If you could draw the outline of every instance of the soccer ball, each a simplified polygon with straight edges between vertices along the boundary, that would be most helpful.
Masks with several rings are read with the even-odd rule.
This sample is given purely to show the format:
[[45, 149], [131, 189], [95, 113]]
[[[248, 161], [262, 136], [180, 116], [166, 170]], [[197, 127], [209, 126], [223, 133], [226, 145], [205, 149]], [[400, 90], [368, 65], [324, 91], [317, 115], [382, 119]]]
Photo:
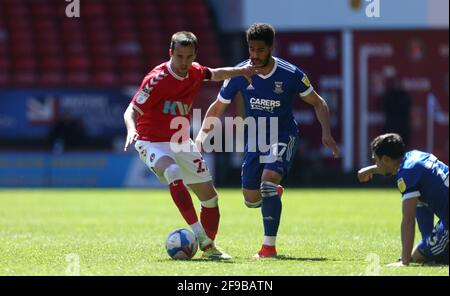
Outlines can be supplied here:
[[180, 229], [175, 230], [168, 235], [166, 242], [166, 248], [167, 252], [171, 258], [184, 260], [191, 259], [195, 255], [197, 251], [198, 245], [195, 235], [190, 231], [181, 227]]

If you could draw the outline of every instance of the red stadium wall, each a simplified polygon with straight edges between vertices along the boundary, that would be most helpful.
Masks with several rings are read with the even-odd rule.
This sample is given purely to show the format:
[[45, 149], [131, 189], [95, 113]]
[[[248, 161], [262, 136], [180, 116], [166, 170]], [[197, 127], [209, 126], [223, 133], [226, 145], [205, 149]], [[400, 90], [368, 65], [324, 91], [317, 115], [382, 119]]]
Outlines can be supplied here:
[[[300, 32], [296, 33], [277, 33], [277, 46], [274, 54], [294, 64], [306, 73], [315, 89], [327, 102], [330, 108], [332, 133], [335, 139], [338, 143], [342, 143], [342, 82], [341, 75], [342, 71], [341, 48], [341, 36], [339, 32]], [[296, 119], [300, 124], [300, 134], [301, 140], [300, 151], [305, 157], [308, 153], [310, 157], [316, 159], [325, 159], [327, 164], [337, 168], [341, 167], [340, 160], [334, 160], [329, 151], [322, 146], [321, 141], [321, 127], [317, 119], [313, 108], [300, 99], [294, 105], [294, 112]]]
[[[434, 137], [431, 151], [448, 164], [449, 159], [448, 122], [449, 95], [448, 90], [449, 79], [448, 72], [448, 30], [409, 30], [405, 31], [361, 31], [353, 32], [353, 113], [354, 119], [353, 136], [353, 165], [355, 169], [362, 164], [362, 160], [370, 163], [370, 140], [384, 131], [385, 119], [382, 107], [382, 95], [385, 89], [385, 75], [390, 72], [394, 72], [405, 90], [411, 96], [411, 136], [409, 149], [427, 150], [430, 145], [427, 133], [427, 100], [431, 93], [436, 98], [438, 107], [434, 112], [435, 119], [433, 125]], [[340, 32], [282, 32], [277, 34], [277, 46], [275, 54], [296, 65], [307, 73], [316, 90], [325, 98], [330, 106], [332, 121], [332, 133], [338, 143], [342, 144], [343, 138], [342, 131], [343, 85], [342, 38]], [[333, 159], [321, 144], [321, 128], [312, 108], [300, 100], [294, 106], [297, 120], [301, 123], [300, 132], [303, 141], [300, 152], [324, 160], [327, 166], [340, 167], [342, 161]], [[361, 104], [364, 99], [364, 91], [367, 99], [367, 111], [365, 118], [367, 122], [367, 133], [362, 133]], [[363, 143], [367, 143], [364, 151], [360, 152]], [[365, 86], [366, 90], [360, 89]]]
[[[363, 78], [367, 77], [367, 100], [368, 143], [377, 135], [383, 132], [384, 120], [382, 109], [382, 95], [385, 88], [384, 77], [390, 72], [394, 72], [400, 81], [403, 87], [411, 97], [411, 133], [409, 149], [416, 149], [427, 150], [427, 124], [427, 99], [431, 93], [437, 99], [439, 107], [433, 111], [436, 118], [433, 124], [434, 134], [433, 148], [431, 152], [447, 163], [449, 159], [448, 122], [449, 98], [448, 85], [449, 87], [448, 30], [409, 30], [407, 31], [362, 31], [354, 33], [354, 42], [353, 59], [354, 70], [355, 133], [354, 141], [356, 150], [354, 161], [357, 166], [363, 157], [370, 158], [369, 151], [359, 151], [359, 142], [365, 140], [360, 137], [360, 129], [364, 127], [361, 118], [360, 107], [365, 93], [360, 91], [364, 84]], [[366, 48], [366, 62], [364, 60], [364, 48]], [[367, 71], [366, 77], [362, 72]], [[367, 63], [367, 68], [363, 64]], [[359, 153], [363, 153], [361, 158]]]

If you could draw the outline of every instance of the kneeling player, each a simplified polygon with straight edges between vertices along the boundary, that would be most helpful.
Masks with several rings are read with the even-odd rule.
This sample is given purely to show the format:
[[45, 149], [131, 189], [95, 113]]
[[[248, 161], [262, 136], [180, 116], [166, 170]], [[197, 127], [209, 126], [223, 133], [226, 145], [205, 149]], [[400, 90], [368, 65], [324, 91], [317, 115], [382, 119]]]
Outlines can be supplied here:
[[[398, 188], [402, 195], [403, 219], [402, 217], [401, 232], [402, 250], [401, 261], [389, 265], [398, 266], [407, 265], [411, 262], [426, 263], [449, 264], [449, 248], [448, 241], [449, 227], [448, 223], [449, 207], [449, 171], [448, 166], [440, 161], [432, 154], [416, 150], [405, 152], [405, 146], [401, 137], [397, 134], [384, 134], [374, 139], [371, 145], [375, 165], [363, 168], [358, 173], [359, 182], [368, 182], [374, 174], [380, 174], [388, 176], [396, 175]], [[415, 218], [423, 238], [413, 251], [415, 229]], [[433, 228], [435, 214], [440, 219]]]

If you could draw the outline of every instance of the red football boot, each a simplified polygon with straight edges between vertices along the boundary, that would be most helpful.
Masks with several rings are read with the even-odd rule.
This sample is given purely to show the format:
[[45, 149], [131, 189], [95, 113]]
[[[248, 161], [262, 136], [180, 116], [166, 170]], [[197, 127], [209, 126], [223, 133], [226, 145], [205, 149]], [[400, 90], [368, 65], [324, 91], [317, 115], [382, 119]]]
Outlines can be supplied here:
[[277, 253], [275, 246], [262, 245], [261, 249], [260, 250], [253, 258], [257, 259], [260, 258], [271, 258], [276, 257]]

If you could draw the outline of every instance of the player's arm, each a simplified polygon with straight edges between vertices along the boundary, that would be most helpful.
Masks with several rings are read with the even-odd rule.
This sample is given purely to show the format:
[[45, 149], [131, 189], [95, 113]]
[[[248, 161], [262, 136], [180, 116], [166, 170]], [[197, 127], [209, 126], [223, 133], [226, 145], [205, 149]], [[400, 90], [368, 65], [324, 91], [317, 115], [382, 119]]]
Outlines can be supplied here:
[[361, 182], [366, 182], [372, 179], [374, 174], [380, 174], [380, 172], [377, 166], [376, 165], [372, 165], [360, 169], [358, 172], [358, 180]]
[[402, 214], [401, 232], [402, 250], [401, 261], [403, 265], [407, 265], [411, 262], [412, 258], [412, 253], [414, 244], [415, 228], [416, 207], [418, 198], [414, 196], [414, 198], [405, 199], [402, 203], [402, 208], [403, 216]]
[[133, 142], [137, 140], [138, 136], [139, 136], [137, 132], [137, 120], [138, 112], [134, 109], [132, 105], [130, 104], [124, 113], [124, 119], [127, 130], [127, 136], [124, 148], [124, 151], [127, 151], [128, 146]]
[[341, 155], [336, 143], [331, 134], [330, 121], [329, 109], [327, 104], [325, 100], [313, 90], [308, 94], [306, 96], [302, 96], [302, 99], [307, 103], [313, 106], [315, 110], [318, 119], [321, 125], [322, 129], [322, 142], [325, 147], [329, 148], [332, 152], [334, 157], [337, 158]]
[[251, 77], [256, 74], [258, 73], [258, 71], [256, 67], [249, 65], [245, 66], [239, 67], [232, 67], [214, 68], [210, 68], [211, 74], [211, 79], [209, 80], [216, 81], [221, 81], [229, 79], [235, 77], [240, 76], [244, 76], [251, 84]]
[[222, 116], [229, 104], [222, 102], [218, 99], [213, 103], [212, 103], [208, 109], [202, 124], [202, 126], [198, 135], [195, 141], [196, 144], [199, 149], [200, 150], [203, 143], [207, 136], [208, 132], [210, 132], [214, 127], [214, 121], [215, 121]]

